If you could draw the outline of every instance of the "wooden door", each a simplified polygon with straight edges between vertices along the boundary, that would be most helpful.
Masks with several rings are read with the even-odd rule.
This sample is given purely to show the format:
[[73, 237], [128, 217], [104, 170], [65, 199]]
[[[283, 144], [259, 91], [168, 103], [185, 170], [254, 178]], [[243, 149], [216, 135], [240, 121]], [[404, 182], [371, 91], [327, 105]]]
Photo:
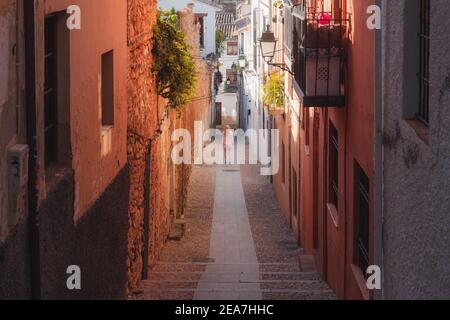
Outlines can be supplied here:
[[221, 126], [222, 124], [222, 103], [220, 102], [216, 102], [216, 126]]

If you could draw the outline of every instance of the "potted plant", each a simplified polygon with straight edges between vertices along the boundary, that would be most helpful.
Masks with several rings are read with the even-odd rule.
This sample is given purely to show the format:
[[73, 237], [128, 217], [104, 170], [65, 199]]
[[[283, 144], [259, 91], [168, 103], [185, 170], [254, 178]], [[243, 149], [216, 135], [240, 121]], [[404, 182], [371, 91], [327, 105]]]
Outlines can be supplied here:
[[334, 24], [330, 22], [329, 24], [324, 24], [317, 20], [309, 21], [307, 27], [306, 42], [306, 47], [310, 49], [330, 48], [342, 48], [344, 44], [345, 37], [346, 31], [346, 26], [342, 24]]
[[285, 111], [285, 90], [284, 81], [282, 73], [272, 73], [266, 80], [264, 87], [264, 93], [263, 100], [264, 104], [268, 106], [269, 112], [273, 115], [282, 115]]

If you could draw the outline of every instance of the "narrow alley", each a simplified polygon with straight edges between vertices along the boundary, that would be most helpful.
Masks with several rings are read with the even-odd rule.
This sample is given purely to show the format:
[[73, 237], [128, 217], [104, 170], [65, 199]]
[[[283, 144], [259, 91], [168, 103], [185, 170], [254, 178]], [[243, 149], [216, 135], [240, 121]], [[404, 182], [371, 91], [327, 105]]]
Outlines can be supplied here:
[[0, 300], [151, 300], [149, 309], [182, 316], [170, 308], [185, 299], [199, 305], [209, 300], [256, 301], [262, 306], [273, 306], [275, 319], [282, 319], [281, 301], [289, 301], [298, 314], [298, 300], [421, 300], [450, 298], [450, 53], [450, 5], [444, 0], [0, 0]]
[[160, 261], [149, 271], [150, 278], [142, 283], [130, 299], [159, 300], [276, 300], [335, 299], [334, 294], [316, 271], [312, 257], [304, 256], [286, 220], [282, 217], [278, 201], [268, 178], [260, 175], [259, 166], [246, 165], [218, 166], [198, 166], [194, 168], [188, 191], [184, 236], [180, 241], [170, 240], [165, 245]]

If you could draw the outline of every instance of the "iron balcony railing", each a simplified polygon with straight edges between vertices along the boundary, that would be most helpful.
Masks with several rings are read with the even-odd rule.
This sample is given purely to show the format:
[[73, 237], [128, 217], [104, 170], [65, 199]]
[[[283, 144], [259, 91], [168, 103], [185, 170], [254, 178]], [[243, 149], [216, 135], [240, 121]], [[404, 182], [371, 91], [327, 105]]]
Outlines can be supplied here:
[[345, 56], [345, 46], [347, 37], [348, 19], [343, 19], [341, 13], [338, 14], [324, 11], [323, 8], [308, 6], [311, 2], [306, 0], [301, 2], [295, 9], [293, 32], [294, 36], [293, 45], [294, 69], [296, 87], [302, 101], [305, 106], [325, 107], [338, 107], [345, 106], [345, 73], [346, 69]]

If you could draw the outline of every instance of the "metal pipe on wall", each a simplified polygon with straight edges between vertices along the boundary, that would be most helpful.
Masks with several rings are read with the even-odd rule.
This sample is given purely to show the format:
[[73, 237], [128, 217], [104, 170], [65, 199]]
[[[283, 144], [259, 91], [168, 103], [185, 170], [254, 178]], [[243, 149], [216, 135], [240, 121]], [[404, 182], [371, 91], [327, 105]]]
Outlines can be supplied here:
[[[375, 202], [375, 209], [374, 246], [374, 264], [380, 267], [383, 272], [383, 241], [382, 237], [383, 215], [383, 147], [382, 143], [383, 139], [383, 106], [382, 87], [383, 83], [382, 79], [383, 75], [382, 68], [382, 30], [376, 30], [375, 33], [375, 171]], [[383, 300], [383, 284], [380, 290], [375, 290], [373, 300]], [[374, 3], [382, 9], [382, 0], [376, 0]]]
[[27, 125], [27, 142], [30, 150], [29, 157], [28, 208], [29, 246], [30, 260], [30, 294], [32, 299], [37, 300], [41, 298], [40, 269], [40, 243], [39, 224], [38, 201], [38, 194], [37, 185], [38, 183], [36, 166], [38, 157], [37, 140], [36, 115], [36, 62], [35, 58], [36, 46], [36, 18], [35, 13], [36, 6], [35, 1], [23, 0], [24, 12], [25, 46], [25, 71], [26, 74], [25, 78]]

